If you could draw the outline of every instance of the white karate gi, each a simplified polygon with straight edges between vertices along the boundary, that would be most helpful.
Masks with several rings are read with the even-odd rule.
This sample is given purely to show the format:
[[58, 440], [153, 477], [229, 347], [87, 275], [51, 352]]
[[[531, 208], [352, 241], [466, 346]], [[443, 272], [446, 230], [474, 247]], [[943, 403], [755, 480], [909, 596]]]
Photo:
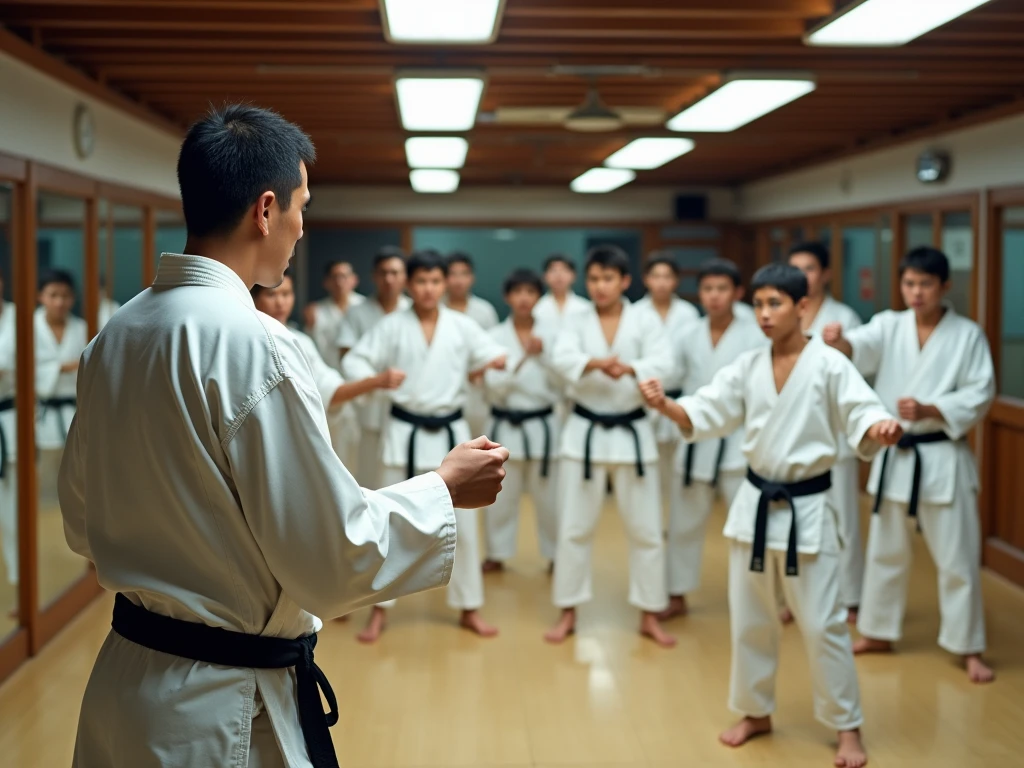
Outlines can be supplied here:
[[[17, 430], [16, 409], [12, 409], [0, 412], [0, 428], [3, 432], [6, 450], [6, 464], [0, 483], [0, 542], [6, 577], [9, 584], [16, 585], [19, 581], [18, 506], [17, 465]], [[4, 301], [0, 310], [0, 402], [13, 400], [16, 392], [16, 309], [14, 304]]]
[[[663, 505], [667, 505], [672, 492], [671, 486], [673, 478], [673, 462], [680, 439], [678, 429], [674, 422], [652, 409], [650, 415], [655, 432], [659, 456], [659, 472]], [[674, 295], [667, 316], [663, 319], [648, 294], [633, 305], [640, 311], [649, 313], [663, 325], [670, 344], [683, 333], [688, 326], [700, 319], [700, 313], [694, 305]], [[661, 382], [667, 391], [678, 390], [682, 385], [678, 369]]]
[[314, 340], [322, 358], [327, 364], [335, 368], [340, 367], [340, 352], [338, 340], [342, 324], [348, 312], [365, 302], [365, 297], [354, 292], [349, 295], [348, 311], [341, 310], [330, 296], [314, 302], [315, 322], [309, 335]]
[[[541, 556], [549, 561], [554, 559], [558, 532], [557, 479], [559, 441], [558, 420], [553, 413], [546, 417], [527, 420], [520, 427], [491, 417], [486, 434], [509, 449], [510, 458], [505, 465], [506, 474], [502, 491], [484, 517], [488, 558], [499, 561], [507, 560], [516, 555], [520, 506], [524, 491], [528, 491], [533, 501], [537, 519], [538, 546]], [[541, 339], [544, 349], [540, 355], [526, 356], [511, 318], [490, 330], [490, 335], [508, 354], [505, 371], [489, 370], [485, 373], [485, 389], [490, 404], [504, 410], [537, 411], [554, 407], [562, 398], [563, 384], [550, 362], [554, 338], [535, 325], [533, 333]], [[547, 477], [542, 475], [546, 425], [550, 449]]]
[[[476, 384], [470, 383], [467, 378], [466, 386], [467, 390], [466, 404], [463, 410], [473, 438], [485, 434], [490, 424], [489, 407], [482, 383]], [[471, 294], [468, 298], [465, 314], [476, 322], [483, 330], [488, 331], [498, 325], [499, 319], [495, 308], [488, 301]]]
[[[695, 591], [700, 585], [703, 553], [708, 523], [717, 494], [730, 506], [744, 478], [747, 463], [742, 451], [744, 433], [742, 426], [724, 438], [691, 443], [679, 441], [668, 471], [670, 479], [667, 559], [669, 595], [682, 596]], [[735, 317], [713, 347], [709, 319], [704, 317], [688, 327], [685, 334], [673, 339], [683, 392], [693, 393], [710, 382], [718, 371], [749, 350], [769, 346], [770, 342], [757, 324]], [[687, 452], [693, 452], [690, 486], [684, 485]], [[718, 469], [717, 487], [712, 485], [716, 474], [716, 463], [720, 448], [723, 456]], [[679, 427], [669, 419], [672, 426], [679, 435]]]
[[[986, 414], [995, 396], [994, 370], [988, 342], [980, 326], [948, 308], [921, 349], [913, 310], [880, 312], [867, 324], [848, 333], [856, 365], [866, 375], [875, 375], [875, 388], [886, 406], [896, 412], [898, 399], [909, 397], [938, 408], [945, 419], [903, 423], [906, 430], [913, 433], [945, 432], [951, 441], [920, 445], [921, 475], [918, 522], [938, 571], [941, 624], [938, 645], [955, 654], [981, 653], [986, 645], [980, 574], [981, 536], [977, 505], [979, 478], [975, 458], [965, 438]], [[913, 520], [907, 519], [915, 460], [913, 450], [890, 449], [882, 504], [878, 514], [872, 515], [868, 544], [866, 573], [858, 630], [873, 639], [897, 641], [901, 638], [912, 552]], [[874, 459], [868, 490], [877, 495], [882, 456]]]
[[[860, 522], [860, 497], [859, 462], [854, 452], [845, 441], [841, 441], [839, 458], [832, 470], [832, 486], [830, 490], [834, 503], [840, 514], [840, 526], [843, 532], [844, 545], [840, 557], [840, 593], [844, 605], [849, 608], [859, 606], [864, 576], [864, 548]], [[844, 329], [851, 329], [862, 325], [860, 317], [852, 308], [827, 295], [807, 332], [813, 336], [820, 336], [826, 325], [839, 322]]]
[[[560, 519], [553, 594], [554, 605], [563, 608], [576, 607], [592, 599], [591, 560], [593, 536], [605, 497], [607, 478], [611, 476], [619, 510], [629, 538], [629, 603], [645, 611], [661, 611], [668, 605], [657, 448], [653, 429], [647, 416], [632, 423], [639, 439], [640, 458], [645, 476], [637, 476], [637, 451], [632, 432], [624, 427], [605, 428], [594, 425], [591, 437], [592, 479], [586, 480], [584, 460], [587, 434], [592, 422], [570, 410], [561, 439], [558, 491]], [[595, 308], [570, 316], [560, 330], [552, 355], [552, 365], [569, 384], [567, 393], [572, 401], [597, 414], [627, 414], [645, 406], [637, 381], [668, 376], [674, 368], [664, 328], [658, 320], [624, 301], [614, 344], [608, 346]], [[637, 375], [613, 379], [600, 371], [583, 372], [589, 360], [614, 355], [635, 369]]]
[[[232, 270], [207, 258], [165, 254], [153, 286], [125, 305], [85, 353], [80, 379], [81, 409], [71, 431], [61, 473], [60, 498], [70, 548], [95, 562], [100, 584], [153, 611], [170, 617], [263, 636], [295, 638], [320, 630], [322, 617], [335, 617], [384, 597], [395, 597], [444, 585], [451, 575], [455, 549], [455, 517], [445, 484], [434, 472], [380, 492], [362, 491], [331, 449], [324, 412], [309, 368], [290, 330], [255, 309], [247, 288]], [[310, 765], [298, 717], [294, 671], [286, 669], [247, 669], [207, 664], [148, 650], [111, 632], [101, 650], [84, 696], [75, 755], [78, 768], [156, 768], [160, 766], [282, 766], [304, 768]]]
[[[401, 386], [386, 393], [393, 404], [419, 416], [444, 416], [464, 407], [466, 392], [465, 382], [470, 372], [507, 353], [469, 317], [441, 306], [431, 344], [427, 344], [419, 319], [412, 308], [395, 312], [382, 319], [346, 354], [342, 362], [344, 375], [351, 380], [361, 380], [389, 368], [401, 370], [407, 375]], [[458, 510], [458, 554], [447, 595], [449, 607], [461, 610], [479, 609], [483, 604], [484, 595], [479, 553], [477, 510]], [[382, 429], [382, 475], [385, 483], [401, 481], [407, 474], [408, 450], [413, 426], [391, 416], [388, 410]], [[436, 470], [451, 449], [447, 430], [429, 431], [421, 427], [416, 434], [414, 462], [416, 471]], [[470, 439], [469, 426], [464, 416], [451, 424], [456, 445]]]
[[[776, 391], [770, 346], [747, 352], [717, 373], [709, 385], [679, 400], [694, 426], [683, 439], [702, 440], [725, 436], [744, 426], [743, 451], [752, 470], [769, 481], [789, 483], [808, 480], [829, 471], [837, 460], [839, 439], [845, 439], [864, 459], [873, 456], [881, 446], [864, 438], [871, 425], [891, 417], [847, 358], [813, 338], [801, 353], [781, 392]], [[839, 596], [839, 558], [842, 532], [830, 493], [821, 493], [795, 498], [799, 575], [783, 578], [785, 597], [801, 629], [810, 665], [817, 719], [830, 728], [847, 731], [862, 725], [857, 678], [845, 609]], [[780, 627], [777, 614], [776, 575], [784, 570], [792, 512], [785, 503], [772, 503], [769, 513], [764, 573], [749, 571], [760, 490], [744, 480], [731, 504], [724, 533], [731, 543], [729, 595], [733, 651], [730, 707], [739, 714], [755, 717], [769, 716], [775, 709], [775, 685]]]
[[733, 303], [733, 312], [735, 317], [756, 323], [756, 313], [751, 305], [742, 301], [737, 301]]
[[572, 292], [568, 292], [564, 306], [560, 307], [552, 294], [548, 293], [540, 297], [533, 310], [533, 316], [539, 327], [547, 329], [557, 328], [566, 319], [589, 309], [593, 306], [589, 300]]
[[[381, 484], [381, 429], [391, 401], [386, 392], [378, 391], [358, 399], [354, 404], [359, 427], [358, 459], [354, 473], [364, 488], [378, 488]], [[357, 306], [353, 306], [340, 324], [336, 346], [340, 349], [350, 349], [383, 318], [388, 316], [375, 297], [365, 301]], [[402, 294], [398, 300], [396, 311], [406, 309], [411, 306], [411, 300]]]
[[109, 321], [112, 315], [121, 307], [120, 303], [104, 296], [100, 300], [100, 304], [98, 312], [98, 330], [102, 330]]

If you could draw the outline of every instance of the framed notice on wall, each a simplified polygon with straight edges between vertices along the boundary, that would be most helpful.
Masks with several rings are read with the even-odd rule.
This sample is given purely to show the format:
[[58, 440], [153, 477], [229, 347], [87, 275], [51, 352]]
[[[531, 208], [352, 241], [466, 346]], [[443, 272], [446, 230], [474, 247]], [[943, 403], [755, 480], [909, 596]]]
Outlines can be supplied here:
[[942, 242], [942, 249], [949, 261], [951, 271], [971, 271], [973, 259], [973, 233], [970, 227], [947, 227], [943, 229]]

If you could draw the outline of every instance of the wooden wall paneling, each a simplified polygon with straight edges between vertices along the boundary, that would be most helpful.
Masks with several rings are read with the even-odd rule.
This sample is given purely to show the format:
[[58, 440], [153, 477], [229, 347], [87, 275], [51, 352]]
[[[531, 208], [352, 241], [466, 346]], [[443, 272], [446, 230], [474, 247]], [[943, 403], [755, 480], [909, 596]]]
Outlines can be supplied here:
[[8, 677], [23, 663], [29, 658], [29, 634], [26, 628], [20, 627], [0, 645], [0, 685]]
[[156, 217], [154, 207], [150, 205], [146, 205], [143, 210], [143, 237], [142, 272], [144, 288], [151, 286], [155, 278], [157, 256], [156, 251]]
[[44, 189], [59, 194], [86, 199], [95, 197], [97, 189], [97, 182], [92, 179], [61, 169], [32, 161], [28, 165], [34, 169], [36, 189]]
[[900, 290], [900, 279], [899, 264], [906, 250], [906, 243], [905, 224], [906, 216], [900, 211], [893, 211], [892, 216], [893, 235], [892, 254], [890, 269], [890, 306], [895, 310], [901, 310], [906, 308], [903, 302]]
[[93, 338], [98, 331], [99, 293], [99, 231], [98, 200], [94, 197], [86, 200], [84, 240], [85, 246], [83, 262], [84, 285], [84, 311], [88, 329], [88, 338]]
[[837, 221], [832, 221], [828, 226], [831, 230], [831, 243], [830, 247], [831, 267], [831, 293], [834, 298], [841, 300], [843, 293], [843, 280], [845, 252], [843, 238], [842, 225]]
[[19, 182], [25, 180], [27, 169], [27, 165], [26, 161], [0, 152], [0, 178], [10, 181]]

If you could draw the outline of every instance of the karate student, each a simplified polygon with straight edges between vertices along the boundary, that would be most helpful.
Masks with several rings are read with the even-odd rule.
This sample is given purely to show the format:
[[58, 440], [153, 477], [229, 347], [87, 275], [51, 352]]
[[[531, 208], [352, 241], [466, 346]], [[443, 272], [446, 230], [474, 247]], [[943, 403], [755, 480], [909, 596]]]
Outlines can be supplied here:
[[[313, 159], [313, 145], [299, 129], [272, 112], [234, 104], [211, 114], [189, 129], [179, 156], [178, 171], [189, 255], [164, 254], [153, 286], [120, 309], [83, 355], [79, 393], [82, 406], [71, 429], [60, 478], [60, 502], [69, 546], [94, 562], [99, 583], [116, 593], [112, 630], [99, 653], [83, 699], [74, 758], [75, 768], [138, 768], [142, 766], [274, 766], [338, 768], [328, 728], [337, 720], [336, 698], [312, 656], [322, 617], [338, 616], [373, 602], [443, 586], [452, 574], [457, 527], [453, 507], [491, 504], [499, 488], [505, 450], [483, 439], [456, 447], [436, 471], [375, 493], [360, 488], [332, 450], [321, 401], [307, 364], [291, 332], [255, 309], [249, 289], [279, 284], [303, 230], [303, 210], [309, 198], [305, 162]], [[332, 712], [323, 713], [320, 688]]]
[[[441, 301], [445, 290], [446, 262], [438, 253], [422, 252], [411, 255], [408, 264], [408, 288], [413, 307], [392, 313], [375, 325], [343, 358], [343, 374], [354, 380], [368, 379], [392, 367], [406, 375], [400, 386], [387, 394], [392, 404], [382, 426], [382, 474], [384, 484], [396, 483], [419, 472], [434, 470], [453, 445], [469, 438], [470, 432], [463, 410], [466, 399], [466, 382], [470, 373], [505, 365], [506, 351], [465, 314], [447, 309]], [[458, 553], [447, 594], [449, 607], [461, 611], [460, 626], [486, 637], [496, 635], [498, 630], [484, 621], [479, 613], [485, 599], [480, 565], [476, 509], [458, 512]], [[392, 603], [376, 605], [359, 640], [374, 643], [385, 627], [385, 612]]]
[[[730, 434], [698, 442], [680, 442], [670, 465], [669, 519], [667, 552], [669, 607], [662, 619], [687, 613], [686, 595], [699, 588], [707, 526], [716, 496], [730, 506], [745, 477], [746, 461], [742, 453], [743, 431], [741, 426]], [[698, 274], [698, 294], [706, 315], [669, 340], [674, 347], [681, 390], [691, 394], [711, 382], [716, 373], [747, 351], [768, 345], [769, 341], [756, 323], [737, 317], [733, 312], [743, 293], [740, 271], [732, 261], [717, 258], [704, 262]], [[663, 416], [678, 436], [680, 430], [674, 421]], [[666, 397], [674, 400], [672, 393], [666, 388]]]
[[819, 340], [805, 337], [800, 322], [807, 309], [807, 280], [798, 268], [774, 263], [759, 270], [751, 283], [758, 322], [772, 344], [746, 353], [718, 372], [707, 386], [676, 401], [667, 399], [658, 380], [641, 384], [648, 403], [678, 422], [686, 440], [715, 439], [745, 427], [743, 447], [750, 469], [731, 506], [724, 533], [730, 539], [729, 590], [732, 660], [729, 706], [744, 719], [720, 735], [721, 742], [734, 747], [772, 729], [780, 631], [775, 593], [777, 578], [784, 570], [783, 589], [804, 638], [814, 692], [816, 719], [839, 733], [835, 766], [857, 768], [868, 761], [859, 735], [862, 722], [857, 679], [845, 609], [839, 594], [840, 532], [828, 486], [840, 439], [846, 439], [862, 456], [870, 457], [884, 445], [895, 443], [902, 431], [850, 362]]
[[875, 458], [868, 486], [876, 498], [869, 533], [864, 591], [857, 626], [863, 638], [855, 645], [855, 652], [891, 651], [902, 635], [912, 554], [912, 526], [918, 525], [937, 568], [941, 622], [938, 644], [947, 651], [962, 656], [971, 682], [990, 682], [995, 675], [982, 659], [986, 643], [980, 574], [981, 537], [977, 505], [979, 482], [976, 460], [965, 438], [985, 416], [995, 396], [994, 370], [987, 338], [977, 323], [958, 315], [944, 299], [950, 287], [948, 259], [942, 252], [926, 246], [910, 251], [900, 262], [900, 291], [908, 310], [880, 312], [862, 327], [845, 331], [836, 323], [825, 328], [824, 338], [849, 356], [865, 375], [875, 375], [875, 387], [886, 406], [897, 411], [908, 431], [897, 447]]
[[35, 353], [35, 386], [37, 403], [36, 444], [40, 452], [40, 487], [51, 494], [56, 488], [56, 476], [69, 428], [76, 412], [79, 359], [88, 342], [88, 330], [86, 321], [72, 314], [75, 298], [75, 285], [71, 274], [61, 270], [53, 270], [40, 277], [38, 298], [39, 306], [34, 313]]
[[[465, 313], [487, 332], [498, 324], [499, 318], [493, 306], [487, 301], [473, 294], [472, 290], [475, 280], [473, 260], [468, 254], [456, 252], [447, 257], [447, 271], [445, 304], [449, 309]], [[489, 415], [489, 408], [483, 390], [482, 379], [478, 376], [468, 383], [469, 389], [464, 410], [472, 435], [476, 437], [485, 433]]]
[[589, 308], [591, 303], [571, 290], [577, 276], [575, 264], [569, 257], [562, 254], [554, 254], [545, 259], [543, 277], [548, 291], [538, 302], [534, 310], [534, 317], [544, 328], [558, 328], [563, 320]]
[[[4, 564], [4, 571], [8, 584], [15, 586], [19, 583], [18, 503], [17, 476], [17, 433], [15, 403], [16, 379], [16, 309], [13, 303], [0, 299], [0, 546], [0, 551]], [[4, 289], [3, 276], [0, 274], [0, 298]]]
[[598, 246], [589, 252], [585, 268], [586, 286], [594, 306], [567, 319], [558, 336], [551, 357], [555, 368], [568, 383], [568, 394], [574, 404], [565, 425], [561, 441], [558, 493], [560, 517], [552, 602], [563, 611], [556, 625], [544, 637], [550, 642], [563, 642], [576, 628], [576, 609], [592, 598], [591, 556], [594, 533], [605, 497], [607, 478], [611, 478], [629, 542], [629, 603], [641, 610], [640, 632], [665, 647], [676, 643], [662, 628], [657, 615], [668, 606], [657, 447], [637, 380], [665, 377], [674, 370], [665, 330], [654, 315], [639, 310], [622, 298], [630, 283], [629, 257], [617, 246]]
[[323, 284], [327, 296], [309, 305], [305, 313], [306, 332], [314, 339], [321, 356], [328, 365], [338, 369], [340, 362], [340, 350], [337, 342], [342, 323], [347, 313], [353, 308], [363, 303], [365, 298], [353, 290], [358, 283], [358, 278], [349, 262], [335, 260], [328, 263], [324, 271]]
[[[652, 252], [644, 266], [644, 284], [648, 293], [635, 304], [638, 310], [652, 314], [663, 325], [670, 340], [685, 333], [684, 328], [700, 318], [700, 314], [695, 306], [679, 297], [676, 293], [679, 285], [679, 267], [669, 252]], [[652, 410], [651, 415], [658, 447], [662, 500], [666, 505], [673, 492], [673, 463], [679, 441], [679, 431], [675, 424]], [[681, 382], [676, 374], [663, 381], [668, 396], [676, 398], [682, 395]]]
[[[372, 277], [375, 287], [375, 295], [351, 309], [341, 323], [337, 343], [341, 359], [372, 328], [386, 316], [409, 307], [411, 302], [403, 293], [406, 282], [405, 256], [399, 248], [383, 247], [374, 256]], [[381, 482], [381, 431], [390, 403], [386, 393], [377, 392], [354, 403], [360, 429], [355, 474], [363, 487], [378, 488]]]
[[556, 487], [558, 424], [553, 412], [563, 393], [562, 382], [549, 361], [553, 337], [538, 326], [532, 312], [544, 289], [539, 276], [530, 270], [520, 269], [512, 272], [503, 283], [503, 294], [511, 312], [510, 317], [489, 332], [496, 343], [509, 352], [505, 370], [488, 369], [484, 376], [487, 396], [491, 406], [490, 440], [500, 440], [510, 452], [503, 492], [484, 516], [488, 558], [483, 565], [484, 572], [502, 570], [504, 562], [514, 556], [517, 548], [519, 511], [524, 491], [529, 491], [536, 512], [538, 544], [541, 556], [553, 564], [558, 531]]

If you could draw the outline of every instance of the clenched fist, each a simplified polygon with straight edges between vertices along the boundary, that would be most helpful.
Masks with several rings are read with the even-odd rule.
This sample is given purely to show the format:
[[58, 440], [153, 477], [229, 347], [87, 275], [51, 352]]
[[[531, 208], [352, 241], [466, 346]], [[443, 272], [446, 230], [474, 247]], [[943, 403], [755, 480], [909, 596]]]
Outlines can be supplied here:
[[826, 325], [822, 331], [822, 339], [827, 345], [834, 346], [841, 341], [843, 337], [841, 324], [833, 322]]
[[868, 431], [867, 437], [885, 446], [895, 445], [903, 435], [903, 430], [901, 425], [897, 421], [889, 419], [877, 423], [871, 426]]
[[508, 449], [482, 436], [457, 446], [448, 454], [437, 471], [447, 486], [454, 508], [475, 509], [486, 507], [493, 503], [501, 489], [501, 484], [505, 476], [504, 464], [509, 456]]
[[527, 341], [524, 347], [524, 350], [527, 356], [535, 356], [541, 354], [544, 348], [542, 339], [532, 335]]
[[379, 388], [389, 390], [398, 388], [403, 382], [406, 376], [405, 372], [393, 368], [389, 368], [378, 375], [378, 382]]
[[649, 379], [639, 383], [639, 389], [645, 401], [649, 407], [660, 410], [666, 400], [664, 389], [661, 383], [658, 379]]

